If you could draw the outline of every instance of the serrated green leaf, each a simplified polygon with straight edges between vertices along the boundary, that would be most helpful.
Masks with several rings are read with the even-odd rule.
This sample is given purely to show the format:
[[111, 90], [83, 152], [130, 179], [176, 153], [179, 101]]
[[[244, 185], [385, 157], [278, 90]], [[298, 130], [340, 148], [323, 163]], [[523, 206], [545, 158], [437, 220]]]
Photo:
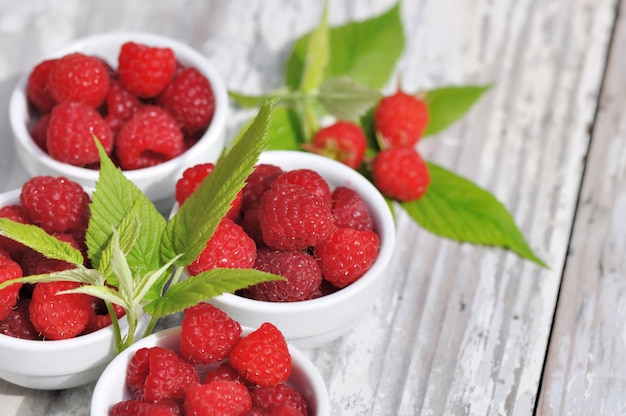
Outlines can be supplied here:
[[141, 226], [141, 222], [138, 215], [138, 206], [136, 203], [122, 220], [118, 228], [114, 233], [119, 238], [110, 238], [109, 242], [105, 248], [101, 253], [101, 257], [98, 266], [98, 271], [104, 275], [109, 283], [116, 287], [120, 284], [117, 277], [113, 272], [111, 265], [111, 261], [115, 250], [119, 250], [125, 255], [129, 254], [136, 242], [140, 232]]
[[86, 239], [88, 254], [94, 266], [98, 269], [102, 251], [107, 245], [114, 229], [117, 229], [130, 210], [136, 206], [138, 216], [141, 222], [140, 232], [132, 249], [128, 256], [128, 262], [131, 267], [145, 270], [156, 269], [162, 265], [159, 253], [159, 244], [165, 225], [165, 219], [143, 192], [118, 169], [106, 154], [97, 140], [95, 140], [99, 150], [101, 160], [99, 178], [97, 182], [90, 207], [91, 213]]
[[242, 137], [237, 140], [229, 151], [219, 159], [210, 175], [201, 183], [170, 220], [165, 231], [161, 246], [162, 259], [168, 261], [180, 254], [177, 264], [184, 267], [191, 263], [201, 252], [221, 220], [230, 208], [232, 202], [243, 187], [248, 177], [253, 170], [261, 153], [267, 145], [267, 133], [273, 102], [267, 102], [261, 107], [257, 116]]
[[316, 89], [322, 82], [330, 54], [329, 47], [329, 30], [327, 18], [327, 5], [326, 3], [322, 16], [321, 21], [317, 28], [309, 35], [307, 44], [306, 53], [304, 59], [304, 66], [302, 71], [302, 75], [298, 89], [303, 92], [308, 93]]
[[[301, 122], [295, 109], [283, 107], [273, 107], [267, 134], [267, 150], [301, 150], [302, 143], [305, 143]], [[234, 142], [238, 141], [249, 128], [253, 120], [250, 120], [250, 122], [246, 123], [235, 137]]]
[[201, 301], [210, 299], [224, 293], [233, 293], [237, 290], [262, 282], [283, 279], [279, 276], [252, 269], [233, 269], [217, 268], [202, 273], [179, 282], [169, 287], [163, 297], [152, 302], [145, 306], [144, 310], [154, 317], [158, 318], [181, 311], [188, 307], [196, 304]]
[[380, 99], [382, 95], [380, 91], [358, 84], [352, 79], [348, 77], [329, 78], [320, 86], [317, 98], [321, 103], [329, 114], [341, 120], [346, 120], [356, 122], [370, 110]]
[[465, 115], [482, 95], [491, 88], [490, 84], [485, 86], [472, 86], [444, 87], [426, 91], [424, 99], [428, 107], [429, 117], [429, 121], [424, 132], [424, 136], [429, 136], [440, 132], [445, 129]]
[[470, 181], [447, 170], [433, 163], [428, 163], [429, 170], [431, 177], [431, 183], [425, 195], [416, 201], [401, 203], [401, 207], [422, 227], [438, 235], [458, 241], [500, 247], [512, 250], [520, 256], [545, 267], [545, 263], [535, 255], [528, 245], [507, 209], [490, 193], [480, 188]]
[[80, 293], [96, 297], [105, 301], [111, 302], [121, 306], [126, 309], [128, 303], [127, 300], [122, 297], [119, 292], [112, 288], [106, 286], [85, 285], [69, 290], [59, 292], [59, 294]]
[[[329, 33], [330, 54], [324, 78], [333, 78], [339, 76], [349, 76], [362, 85], [377, 89], [381, 89], [389, 81], [398, 60], [403, 52], [405, 41], [402, 23], [400, 16], [400, 7], [398, 3], [384, 13], [375, 17], [361, 21], [350, 22], [344, 25], [330, 28]], [[287, 62], [285, 72], [285, 84], [294, 91], [299, 88], [302, 81], [309, 44], [310, 33], [303, 36], [296, 41]]]
[[82, 253], [71, 245], [52, 236], [39, 227], [34, 225], [18, 223], [6, 218], [0, 218], [0, 234], [17, 241], [31, 248], [49, 258], [60, 260], [76, 265], [82, 264], [84, 260]]
[[81, 267], [47, 274], [31, 275], [9, 280], [0, 283], [0, 290], [14, 283], [34, 283], [60, 281], [69, 281], [93, 285], [99, 285], [103, 283], [103, 276], [95, 270]]
[[228, 93], [229, 97], [241, 108], [254, 108], [259, 107], [269, 100], [279, 99], [286, 91], [278, 91], [273, 93], [260, 95], [252, 95], [240, 93], [229, 89]]

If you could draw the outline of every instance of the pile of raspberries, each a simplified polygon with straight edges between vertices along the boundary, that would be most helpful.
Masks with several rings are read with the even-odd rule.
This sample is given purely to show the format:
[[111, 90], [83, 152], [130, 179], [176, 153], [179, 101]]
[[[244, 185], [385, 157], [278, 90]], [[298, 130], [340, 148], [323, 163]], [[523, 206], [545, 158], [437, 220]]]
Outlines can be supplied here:
[[108, 154], [125, 171], [153, 166], [176, 157], [195, 144], [210, 125], [216, 107], [211, 82], [194, 66], [186, 66], [179, 62], [171, 48], [150, 46], [129, 41], [121, 46], [116, 70], [100, 57], [77, 52], [39, 62], [28, 76], [26, 93], [31, 115], [30, 133], [36, 144], [56, 160], [76, 166], [97, 169], [99, 165], [99, 156], [91, 134], [96, 136]]

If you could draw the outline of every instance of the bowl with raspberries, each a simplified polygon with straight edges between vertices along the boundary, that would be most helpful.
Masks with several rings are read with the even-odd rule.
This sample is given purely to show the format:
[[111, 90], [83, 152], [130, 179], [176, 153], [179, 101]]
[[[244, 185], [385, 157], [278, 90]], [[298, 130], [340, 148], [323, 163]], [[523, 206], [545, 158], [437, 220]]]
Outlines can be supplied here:
[[[76, 288], [78, 283], [70, 281], [48, 281], [44, 282], [18, 282], [0, 289], [0, 378], [17, 385], [33, 389], [52, 390], [70, 388], [95, 381], [116, 354], [115, 337], [111, 324], [111, 316], [101, 300], [85, 294], [57, 294], [60, 292]], [[0, 218], [32, 226], [36, 230], [69, 244], [76, 249], [86, 258], [85, 232], [89, 218], [90, 190], [64, 177], [34, 176], [20, 188], [0, 194]], [[25, 276], [40, 275], [74, 269], [75, 265], [59, 260], [50, 258], [1, 234], [0, 239], [0, 283]], [[121, 328], [126, 331], [127, 323], [122, 308], [113, 307]], [[147, 315], [142, 315], [136, 333], [142, 333], [148, 326]]]
[[[367, 309], [374, 303], [388, 279], [386, 270], [391, 260], [395, 239], [395, 224], [389, 208], [383, 196], [364, 176], [344, 164], [316, 154], [300, 151], [265, 151], [261, 156], [246, 184], [200, 255], [187, 268], [188, 278], [215, 267], [252, 268], [282, 276], [285, 280], [262, 283], [236, 292], [223, 294], [207, 301], [222, 309], [245, 326], [256, 327], [267, 321], [275, 324], [292, 344], [302, 348], [313, 348], [333, 340], [348, 332]], [[211, 164], [202, 164], [187, 169], [176, 183], [176, 203], [172, 211], [172, 216], [186, 198], [211, 171]]]
[[285, 414], [303, 416], [325, 416], [330, 414], [329, 396], [324, 381], [319, 372], [305, 354], [287, 342], [280, 330], [269, 322], [254, 328], [245, 327], [222, 310], [208, 303], [202, 302], [185, 310], [180, 326], [162, 330], [137, 342], [117, 356], [105, 370], [95, 386], [91, 403], [91, 416], [113, 416], [133, 414], [185, 415], [206, 414]]
[[31, 176], [44, 175], [63, 176], [87, 186], [93, 186], [98, 177], [99, 156], [94, 138], [125, 173], [152, 201], [171, 199], [174, 179], [184, 168], [198, 163], [217, 160], [225, 145], [225, 128], [228, 99], [224, 82], [214, 66], [199, 52], [177, 40], [150, 33], [121, 32], [100, 34], [80, 39], [42, 58], [20, 79], [11, 96], [9, 113], [18, 156]]

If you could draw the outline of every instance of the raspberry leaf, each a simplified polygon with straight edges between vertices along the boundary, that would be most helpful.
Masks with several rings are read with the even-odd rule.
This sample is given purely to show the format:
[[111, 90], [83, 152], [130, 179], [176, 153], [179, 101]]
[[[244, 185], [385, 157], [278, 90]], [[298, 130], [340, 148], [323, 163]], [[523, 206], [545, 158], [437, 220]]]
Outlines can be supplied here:
[[369, 109], [371, 109], [382, 96], [381, 92], [377, 90], [357, 84], [353, 79], [344, 76], [328, 79], [322, 84], [317, 94], [317, 98], [329, 114], [341, 120], [345, 120], [357, 122], [361, 116], [365, 115]]
[[298, 89], [303, 92], [308, 93], [316, 89], [322, 82], [329, 59], [329, 31], [327, 19], [327, 3], [323, 12], [321, 21], [319, 25], [308, 37], [306, 52], [304, 59], [304, 65], [302, 71], [302, 75]]
[[423, 136], [428, 136], [436, 134], [444, 130], [465, 115], [482, 95], [491, 88], [491, 84], [484, 86], [474, 86], [444, 87], [426, 91], [424, 99], [428, 107], [429, 121]]
[[506, 209], [493, 195], [474, 184], [468, 180], [432, 163], [427, 163], [431, 176], [431, 184], [425, 195], [416, 201], [401, 203], [402, 208], [418, 223], [424, 228], [438, 235], [459, 241], [500, 247], [509, 249], [526, 259], [530, 260], [542, 266], [547, 267], [545, 263], [534, 254], [516, 225], [511, 215]]

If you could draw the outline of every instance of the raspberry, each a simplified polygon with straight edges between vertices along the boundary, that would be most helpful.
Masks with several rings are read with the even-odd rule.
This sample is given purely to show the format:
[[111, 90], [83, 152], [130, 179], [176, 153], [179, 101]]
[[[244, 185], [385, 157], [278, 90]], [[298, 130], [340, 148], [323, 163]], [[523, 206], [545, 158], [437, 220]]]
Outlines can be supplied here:
[[48, 153], [47, 146], [47, 131], [49, 127], [51, 117], [51, 113], [46, 113], [41, 116], [35, 123], [30, 133], [31, 136], [36, 145], [45, 152]]
[[378, 235], [371, 231], [361, 231], [350, 228], [339, 228], [315, 248], [315, 254], [319, 262], [323, 277], [335, 286], [344, 287], [359, 279], [372, 265], [376, 260], [380, 243]]
[[199, 71], [193, 67], [187, 67], [182, 70], [172, 81], [157, 98], [157, 103], [170, 112], [179, 123], [183, 132], [192, 132], [206, 129], [209, 125], [213, 116], [215, 109], [215, 100], [209, 80]]
[[[83, 333], [84, 334], [91, 333], [108, 326], [112, 324], [112, 319], [105, 305], [103, 300], [95, 298], [92, 301], [92, 309], [88, 323]], [[125, 311], [123, 307], [114, 303], [112, 306], [118, 319], [125, 315]]]
[[310, 255], [302, 251], [277, 251], [269, 249], [259, 249], [257, 254], [256, 269], [282, 276], [286, 279], [260, 283], [252, 286], [243, 291], [246, 297], [258, 300], [277, 302], [289, 302], [305, 300], [313, 298], [322, 281], [321, 271], [315, 259]]
[[424, 101], [420, 100], [413, 96], [399, 90], [392, 95], [382, 98], [374, 112], [374, 124], [376, 133], [382, 144], [383, 149], [399, 147], [413, 147], [421, 137], [428, 123], [429, 117], [427, 105]]
[[228, 218], [224, 218], [218, 226], [203, 250], [200, 254], [188, 267], [189, 273], [193, 276], [205, 271], [215, 268], [253, 268], [256, 257], [256, 243], [245, 232], [240, 226]]
[[93, 138], [94, 134], [98, 139], [107, 153], [110, 154], [113, 148], [113, 134], [109, 126], [98, 112], [85, 104], [75, 101], [67, 101], [55, 106], [52, 110], [48, 128], [46, 146], [51, 157], [61, 162], [83, 167], [99, 162], [99, 155]]
[[156, 346], [158, 347], [142, 348], [136, 351], [128, 364], [126, 376], [126, 382], [135, 399], [153, 402], [171, 399], [175, 400], [184, 398], [186, 389], [200, 380], [194, 366], [180, 358], [174, 351]]
[[173, 51], [169, 48], [152, 47], [145, 45], [132, 42], [126, 42], [121, 48], [118, 58], [118, 75], [122, 86], [136, 96], [142, 98], [147, 98], [156, 97], [167, 85], [172, 79], [177, 68], [177, 62]]
[[156, 165], [171, 159], [183, 153], [185, 149], [183, 135], [172, 116], [165, 110], [159, 107], [151, 105], [145, 105], [137, 110], [121, 128], [118, 134], [116, 142], [116, 155], [119, 159], [121, 167], [126, 170], [138, 169]]
[[229, 361], [223, 361], [219, 366], [209, 371], [205, 376], [204, 383], [207, 384], [213, 381], [223, 380], [234, 381], [247, 386], [247, 382], [239, 372], [230, 365]]
[[328, 184], [320, 174], [310, 169], [295, 169], [284, 173], [275, 179], [274, 184], [283, 184], [287, 183], [301, 186], [318, 196], [321, 200], [330, 204], [331, 202], [331, 191]]
[[354, 169], [358, 168], [363, 160], [367, 146], [366, 138], [362, 128], [353, 123], [345, 121], [338, 121], [333, 124], [320, 129], [313, 137], [311, 144], [304, 147], [308, 150], [313, 152], [338, 161]]
[[246, 233], [254, 240], [258, 247], [263, 247], [265, 244], [263, 240], [259, 219], [259, 204], [255, 204], [248, 207], [242, 207], [241, 214], [238, 223]]
[[[24, 254], [20, 263], [25, 275], [34, 275], [51, 273], [76, 268], [73, 264], [60, 260], [48, 258], [35, 250], [29, 249]], [[61, 241], [65, 238], [57, 236]], [[76, 247], [76, 243], [74, 243], [75, 249]]]
[[332, 210], [335, 226], [339, 228], [344, 227], [354, 228], [360, 230], [373, 230], [373, 221], [367, 204], [357, 192], [347, 187], [338, 187], [333, 190], [332, 197]]
[[42, 339], [30, 320], [30, 315], [28, 311], [28, 307], [30, 299], [18, 299], [16, 306], [10, 311], [7, 317], [0, 321], [0, 334], [10, 336], [15, 338], [33, 340], [40, 340]]
[[292, 370], [291, 356], [284, 336], [273, 324], [266, 322], [248, 335], [242, 338], [230, 353], [230, 361], [232, 366], [240, 372], [247, 380], [260, 386], [269, 386], [281, 383], [288, 379]]
[[110, 416], [176, 416], [180, 414], [172, 410], [169, 406], [158, 403], [150, 403], [132, 399], [119, 402], [112, 406], [108, 414]]
[[50, 94], [48, 87], [48, 79], [51, 68], [56, 64], [56, 59], [49, 59], [41, 62], [36, 65], [31, 72], [28, 77], [26, 89], [26, 96], [29, 103], [40, 112], [45, 113], [51, 110], [56, 103]]
[[272, 410], [284, 406], [291, 407], [297, 411], [296, 415], [304, 416], [308, 416], [308, 405], [307, 401], [301, 393], [285, 384], [282, 383], [275, 386], [265, 386], [257, 388], [252, 394], [252, 399], [253, 407], [264, 409], [272, 414]]
[[35, 176], [30, 179], [23, 185], [20, 196], [20, 201], [24, 209], [34, 224], [38, 225], [50, 233], [68, 231], [80, 225], [90, 202], [90, 197], [79, 184], [63, 177]]
[[57, 59], [55, 63], [50, 69], [48, 80], [48, 85], [50, 93], [57, 103], [62, 103], [66, 101], [79, 101], [92, 108], [97, 108], [104, 100], [107, 94], [109, 83], [109, 76], [106, 68], [100, 59], [80, 53], [71, 53]]
[[[0, 290], [0, 320], [4, 320], [9, 314], [15, 306], [18, 300], [19, 291], [23, 285], [20, 283], [14, 283]], [[17, 278], [22, 277], [23, 273], [18, 263], [6, 257], [0, 257], [0, 283]]]
[[105, 121], [110, 125], [112, 132], [118, 132], [121, 127], [140, 106], [140, 101], [133, 95], [130, 92], [123, 88], [117, 80], [111, 80], [106, 98], [106, 108], [107, 114], [105, 117]]
[[[175, 189], [175, 199], [181, 206], [189, 196], [197, 189], [200, 184], [213, 170], [215, 166], [213, 163], [205, 163], [203, 164], [198, 164], [185, 169], [181, 178], [176, 182]], [[239, 192], [231, 204], [231, 209], [227, 212], [226, 217], [234, 221], [238, 218], [242, 203], [242, 192]]]
[[180, 353], [183, 358], [193, 363], [210, 364], [226, 358], [240, 338], [242, 330], [240, 324], [228, 316], [225, 312], [210, 304], [200, 303], [195, 306], [186, 309], [181, 323], [180, 348]]
[[238, 416], [251, 408], [251, 397], [246, 387], [239, 383], [231, 381], [215, 381], [208, 384], [198, 384], [190, 386], [186, 394], [184, 404], [185, 414], [189, 416], [193, 415], [198, 416], [210, 415], [231, 416]]
[[255, 205], [259, 204], [262, 196], [270, 187], [277, 177], [281, 175], [283, 172], [281, 168], [277, 166], [269, 164], [260, 164], [255, 166], [254, 170], [247, 179], [246, 184], [242, 191], [242, 206], [246, 208]]
[[427, 165], [418, 152], [412, 148], [394, 148], [381, 151], [374, 160], [373, 167], [373, 179], [376, 186], [383, 194], [389, 198], [405, 202], [416, 200], [423, 196], [430, 184], [430, 177]]
[[278, 249], [305, 249], [316, 244], [326, 238], [334, 227], [329, 203], [302, 186], [287, 183], [283, 184], [274, 184], [263, 196], [259, 209], [259, 221], [264, 242], [271, 248]]
[[[7, 205], [0, 208], [0, 218], [7, 218], [15, 222], [26, 224], [30, 224], [31, 221], [28, 215], [22, 206], [18, 204], [13, 205]], [[27, 247], [16, 241], [4, 236], [0, 236], [0, 249], [4, 250], [9, 254], [11, 258], [19, 262], [26, 251]]]
[[57, 292], [73, 289], [79, 286], [78, 282], [56, 281], [54, 282], [42, 282], [35, 285], [29, 307], [30, 318], [33, 325], [45, 338], [54, 340], [72, 338], [82, 333], [88, 323], [91, 310], [92, 297], [84, 294], [75, 293], [58, 295]]

